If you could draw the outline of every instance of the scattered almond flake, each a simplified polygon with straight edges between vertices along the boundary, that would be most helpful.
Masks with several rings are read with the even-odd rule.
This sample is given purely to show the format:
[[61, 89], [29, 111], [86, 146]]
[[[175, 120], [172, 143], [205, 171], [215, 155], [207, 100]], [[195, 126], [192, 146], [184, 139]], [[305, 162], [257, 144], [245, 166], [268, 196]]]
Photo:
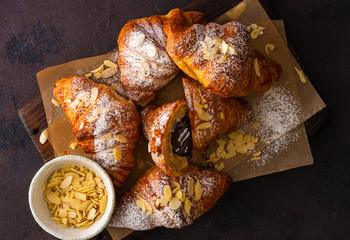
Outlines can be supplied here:
[[135, 47], [139, 47], [145, 40], [145, 35], [143, 33], [139, 32], [135, 32], [130, 38], [129, 43], [130, 46]]
[[116, 68], [117, 70], [118, 66], [116, 63], [115, 63], [109, 60], [104, 60], [104, 63], [103, 64], [108, 67], [111, 68]]
[[256, 75], [260, 77], [261, 75], [259, 63], [257, 58], [255, 58], [254, 61], [254, 67], [256, 74]]
[[145, 44], [145, 49], [148, 56], [152, 58], [156, 57], [158, 52], [157, 48], [152, 44], [147, 44], [146, 46]]
[[180, 208], [181, 204], [181, 201], [178, 199], [173, 197], [169, 202], [169, 207], [174, 210], [178, 210], [176, 209]]
[[224, 112], [220, 112], [220, 117], [223, 121], [225, 117], [225, 116]]
[[268, 90], [264, 92], [264, 96], [266, 96], [270, 94], [271, 92], [271, 88], [268, 89]]
[[166, 198], [166, 199], [170, 201], [172, 197], [172, 193], [171, 189], [169, 185], [166, 185], [164, 188], [164, 195]]
[[183, 194], [181, 190], [180, 190], [176, 192], [175, 197], [180, 200], [181, 199]]
[[84, 127], [85, 123], [83, 121], [80, 125], [78, 130], [80, 130]]
[[201, 198], [202, 194], [202, 189], [200, 181], [197, 180], [195, 186], [194, 185], [195, 195], [193, 199], [196, 201], [197, 201]]
[[88, 73], [84, 75], [85, 77], [90, 78], [92, 75], [92, 73]]
[[234, 45], [230, 44], [229, 43], [228, 52], [229, 54], [233, 55], [237, 55], [237, 52]]
[[301, 109], [299, 100], [294, 97], [288, 90], [281, 86], [277, 85], [273, 85], [271, 89], [271, 93], [268, 95], [258, 97], [252, 104], [252, 106], [256, 121], [257, 121], [261, 124], [257, 130], [256, 135], [260, 137], [260, 141], [264, 142], [268, 144], [275, 140], [290, 130], [296, 127], [299, 123]]
[[249, 160], [254, 160], [252, 161], [256, 160], [260, 160], [262, 158], [257, 156], [255, 157], [253, 157]]
[[104, 64], [101, 65], [97, 68], [91, 71], [91, 73], [98, 73], [103, 71], [104, 69]]
[[116, 68], [108, 68], [101, 73], [101, 78], [109, 78], [115, 75], [118, 71], [118, 69]]
[[127, 143], [127, 141], [128, 141], [126, 137], [120, 134], [116, 134], [118, 135], [113, 135], [113, 138], [119, 142], [122, 143]]
[[78, 144], [76, 141], [72, 143], [71, 143], [69, 147], [70, 148], [74, 150], [77, 148]]
[[228, 51], [229, 46], [227, 45], [225, 41], [223, 41], [221, 45], [221, 49], [220, 49], [223, 54], [226, 54]]
[[160, 201], [160, 206], [164, 206], [169, 202], [169, 198], [168, 200], [164, 195], [162, 198], [161, 196], [159, 203]]
[[171, 213], [169, 212], [168, 211], [168, 215], [170, 219], [173, 219], [173, 217]]
[[116, 161], [119, 161], [122, 157], [122, 152], [120, 148], [116, 147], [114, 147], [113, 150], [113, 154]]
[[190, 179], [188, 182], [188, 192], [189, 196], [193, 196], [194, 192], [194, 184], [193, 179]]
[[232, 11], [227, 12], [228, 15], [229, 13], [230, 18], [234, 20], [236, 20], [243, 14], [246, 9], [247, 5], [247, 3], [243, 2], [240, 3], [234, 7], [232, 13], [230, 12]]
[[261, 152], [262, 151], [259, 151], [253, 154], [251, 155], [256, 156], [260, 156]]
[[219, 164], [215, 164], [214, 167], [217, 171], [221, 171], [224, 167], [224, 163], [222, 162]]
[[298, 69], [298, 68], [294, 66], [294, 68], [296, 72], [297, 73], [299, 78], [302, 83], [306, 83], [307, 81], [306, 77], [303, 71]]
[[197, 130], [201, 130], [206, 129], [211, 127], [213, 125], [209, 122], [204, 122], [202, 123], [195, 128]]
[[265, 47], [265, 51], [268, 56], [270, 52], [274, 50], [275, 46], [272, 44], [266, 44]]
[[190, 200], [186, 199], [184, 203], [184, 207], [185, 211], [187, 214], [190, 213], [191, 208], [192, 206], [192, 202]]
[[41, 144], [45, 144], [48, 139], [48, 132], [46, 128], [45, 130], [43, 130], [39, 138], [39, 140]]
[[259, 122], [255, 121], [252, 127], [254, 129], [258, 128], [259, 126]]
[[57, 107], [59, 107], [60, 106], [59, 102], [55, 99], [52, 99], [51, 102]]
[[99, 79], [100, 79], [102, 75], [101, 74], [100, 72], [96, 72], [95, 74], [94, 72], [94, 78]]

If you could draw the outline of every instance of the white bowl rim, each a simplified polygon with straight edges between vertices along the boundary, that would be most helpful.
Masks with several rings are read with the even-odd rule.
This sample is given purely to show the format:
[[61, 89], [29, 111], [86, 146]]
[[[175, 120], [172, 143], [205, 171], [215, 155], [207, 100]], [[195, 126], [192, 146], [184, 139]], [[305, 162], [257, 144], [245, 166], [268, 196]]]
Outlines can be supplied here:
[[[85, 239], [89, 239], [95, 236], [101, 232], [107, 225], [114, 211], [115, 205], [115, 190], [112, 182], [109, 176], [103, 168], [99, 164], [94, 161], [82, 156], [76, 155], [63, 155], [65, 156], [60, 156], [53, 159], [44, 164], [38, 171], [33, 178], [30, 185], [28, 194], [28, 198], [31, 211], [34, 218], [39, 225], [43, 229], [50, 234], [58, 238], [62, 239], [81, 240]], [[99, 176], [106, 180], [107, 178], [108, 184], [112, 184], [111, 188], [112, 192], [108, 192], [108, 197], [112, 202], [112, 211], [103, 213], [107, 215], [107, 219], [96, 231], [92, 232], [87, 235], [76, 238], [68, 238], [55, 231], [48, 227], [45, 223], [41, 221], [34, 209], [33, 203], [33, 195], [34, 187], [36, 184], [36, 180], [49, 166], [53, 165], [58, 162], [60, 162], [63, 160], [76, 160], [80, 161], [82, 160], [92, 166], [96, 168], [100, 169], [103, 176]], [[111, 199], [110, 197], [109, 195], [111, 195]]]

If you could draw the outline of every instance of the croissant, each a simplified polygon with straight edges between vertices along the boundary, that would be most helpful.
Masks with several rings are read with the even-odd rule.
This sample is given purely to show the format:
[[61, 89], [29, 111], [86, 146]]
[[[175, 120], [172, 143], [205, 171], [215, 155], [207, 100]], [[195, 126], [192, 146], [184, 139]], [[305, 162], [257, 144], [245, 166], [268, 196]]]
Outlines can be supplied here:
[[198, 82], [188, 78], [183, 78], [184, 90], [188, 108], [191, 125], [191, 130], [194, 148], [199, 149], [209, 145], [214, 140], [221, 137], [226, 132], [238, 128], [249, 120], [251, 113], [251, 106], [245, 101], [238, 98], [222, 98], [209, 92]]
[[180, 71], [168, 55], [166, 51], [166, 37], [163, 31], [163, 25], [168, 19], [175, 18], [181, 23], [187, 26], [197, 23], [205, 23], [204, 14], [197, 12], [184, 12], [179, 9], [175, 9], [163, 16], [153, 16], [146, 18], [131, 20], [122, 28], [118, 38], [118, 43], [120, 56], [118, 62], [121, 74], [121, 83], [125, 91], [126, 96], [140, 106], [144, 106], [154, 99], [156, 91], [167, 85]]
[[110, 87], [106, 85], [96, 83], [85, 77], [74, 76], [76, 77], [63, 78], [55, 83], [54, 90], [54, 95], [61, 105], [68, 118], [72, 124], [72, 130], [78, 143], [84, 151], [92, 155], [93, 159], [101, 165], [110, 175], [116, 187], [121, 187], [134, 164], [134, 152], [137, 141], [139, 137], [139, 130], [140, 118], [135, 105], [131, 102], [120, 96]]
[[152, 105], [149, 105], [142, 110], [141, 113], [144, 135], [149, 141], [149, 151], [155, 164], [163, 171], [167, 174], [174, 177], [183, 175], [188, 166], [187, 157], [191, 158], [192, 148], [192, 142], [190, 133], [189, 120], [186, 123], [186, 114], [187, 108], [185, 100], [181, 99], [172, 103], [167, 103], [158, 108]]
[[128, 192], [123, 195], [109, 223], [110, 226], [116, 227], [129, 228], [135, 230], [148, 230], [159, 226], [163, 226], [169, 228], [182, 228], [193, 223], [193, 221], [209, 210], [229, 188], [232, 180], [228, 175], [219, 172], [213, 169], [201, 169], [191, 164], [184, 175], [176, 178], [168, 176], [159, 168], [155, 168], [149, 173], [139, 178], [135, 186]]
[[176, 19], [170, 19], [164, 26], [164, 31], [168, 39], [166, 48], [169, 55], [177, 65], [183, 71], [192, 78], [199, 81], [208, 91], [221, 97], [236, 97], [245, 96], [251, 92], [261, 92], [270, 88], [272, 84], [279, 78], [281, 71], [281, 66], [273, 61], [265, 59], [259, 52], [250, 49], [249, 44], [249, 35], [245, 26], [241, 23], [234, 21], [221, 25], [214, 23], [210, 23], [206, 25], [196, 24], [190, 27], [178, 23]]

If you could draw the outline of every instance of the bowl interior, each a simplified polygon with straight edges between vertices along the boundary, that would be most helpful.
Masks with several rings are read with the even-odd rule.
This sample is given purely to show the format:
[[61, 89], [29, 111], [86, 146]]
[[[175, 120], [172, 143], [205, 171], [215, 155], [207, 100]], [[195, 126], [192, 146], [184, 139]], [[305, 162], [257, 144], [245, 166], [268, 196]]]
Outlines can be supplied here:
[[[29, 193], [29, 202], [31, 210], [35, 219], [42, 228], [49, 233], [61, 239], [85, 239], [93, 237], [103, 230], [107, 224], [114, 210], [115, 196], [114, 187], [107, 173], [95, 162], [84, 157], [72, 155], [68, 155], [66, 156], [58, 157], [45, 164], [37, 173], [34, 177], [31, 183]], [[50, 176], [55, 170], [63, 168], [66, 165], [81, 165], [87, 167], [98, 175], [102, 180], [108, 193], [108, 198], [106, 210], [103, 216], [88, 228], [84, 229], [74, 228], [76, 229], [69, 228], [65, 228], [56, 223], [52, 218], [53, 217], [43, 196], [43, 186], [47, 181]]]

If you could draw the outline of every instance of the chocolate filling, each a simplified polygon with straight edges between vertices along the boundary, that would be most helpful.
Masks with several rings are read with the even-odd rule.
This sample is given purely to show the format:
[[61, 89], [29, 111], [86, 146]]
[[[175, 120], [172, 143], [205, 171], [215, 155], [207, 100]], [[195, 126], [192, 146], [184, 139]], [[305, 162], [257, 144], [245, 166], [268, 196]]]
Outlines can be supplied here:
[[193, 144], [191, 134], [190, 121], [188, 115], [185, 115], [177, 124], [176, 122], [175, 128], [171, 135], [171, 139], [172, 149], [173, 153], [178, 155], [182, 157], [187, 157], [189, 160], [192, 156]]

